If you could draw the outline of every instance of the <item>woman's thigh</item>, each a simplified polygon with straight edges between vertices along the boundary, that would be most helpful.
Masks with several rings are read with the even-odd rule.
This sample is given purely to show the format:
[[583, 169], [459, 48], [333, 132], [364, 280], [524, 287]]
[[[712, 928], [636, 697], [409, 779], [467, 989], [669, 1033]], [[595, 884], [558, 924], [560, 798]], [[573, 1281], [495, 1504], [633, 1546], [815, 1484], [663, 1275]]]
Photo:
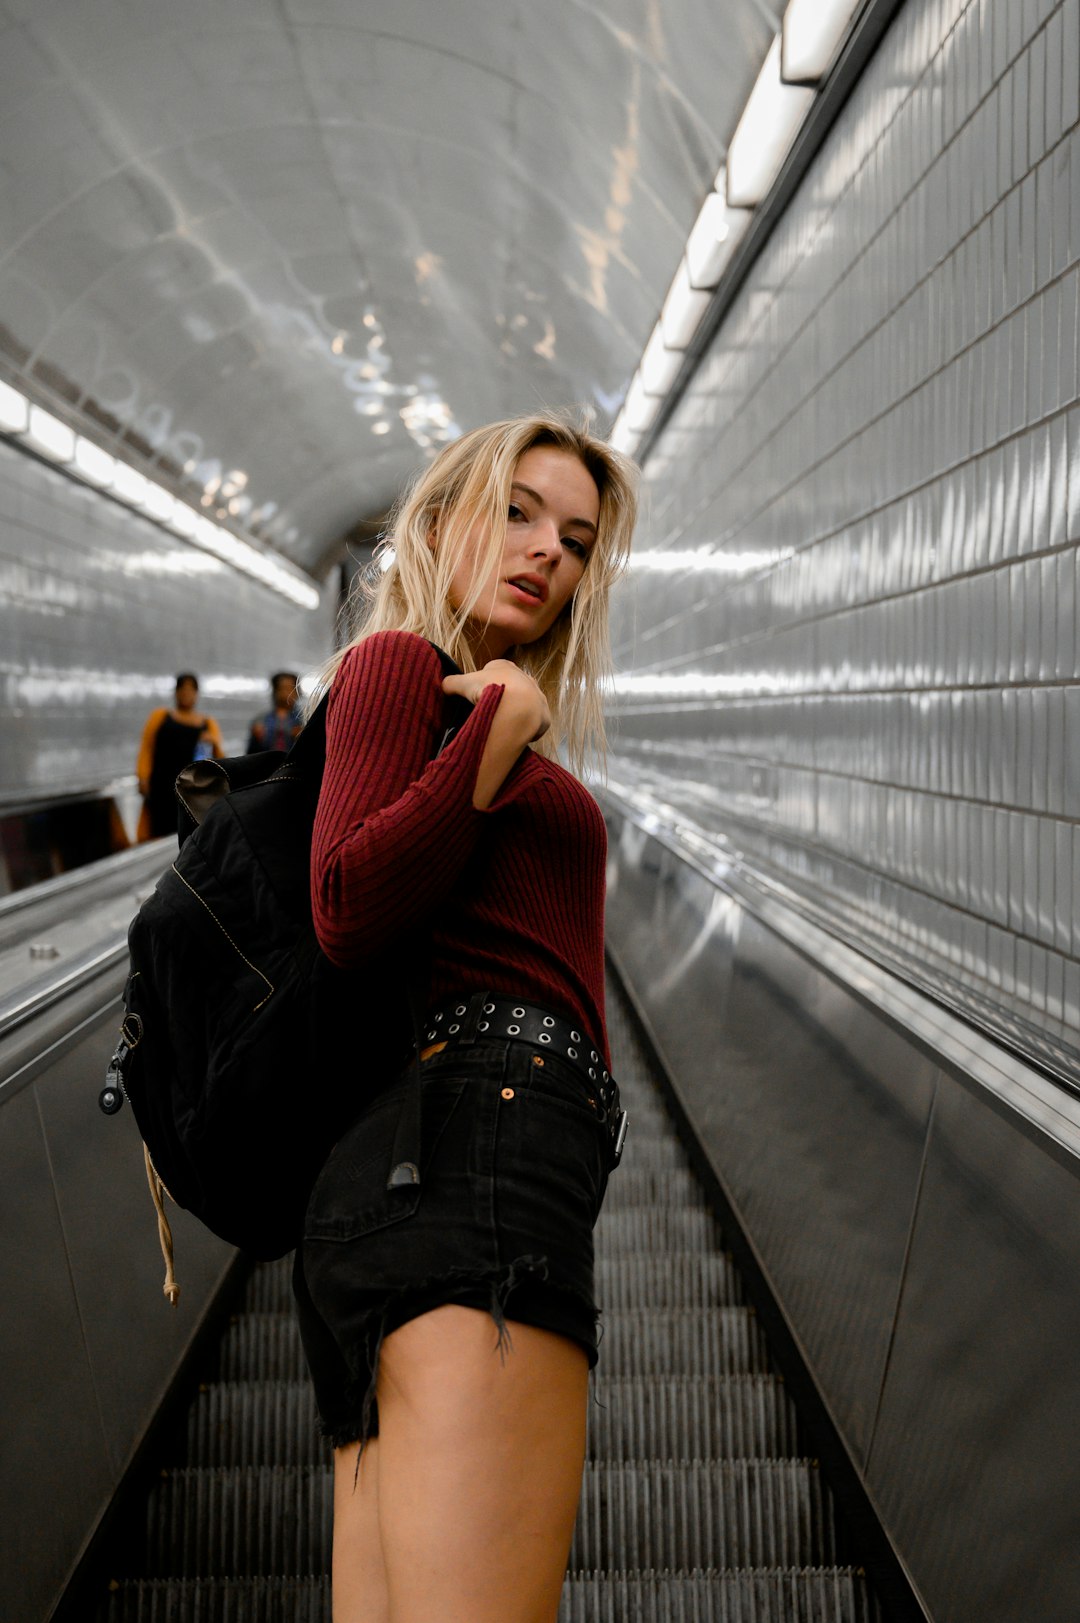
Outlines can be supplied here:
[[579, 1499], [585, 1444], [589, 1360], [581, 1347], [561, 1336], [529, 1325], [511, 1323], [511, 1347], [501, 1349], [489, 1314], [448, 1304], [409, 1321], [385, 1339], [378, 1377], [380, 1428], [378, 1463], [379, 1521], [393, 1623], [435, 1616], [447, 1623], [554, 1623]]

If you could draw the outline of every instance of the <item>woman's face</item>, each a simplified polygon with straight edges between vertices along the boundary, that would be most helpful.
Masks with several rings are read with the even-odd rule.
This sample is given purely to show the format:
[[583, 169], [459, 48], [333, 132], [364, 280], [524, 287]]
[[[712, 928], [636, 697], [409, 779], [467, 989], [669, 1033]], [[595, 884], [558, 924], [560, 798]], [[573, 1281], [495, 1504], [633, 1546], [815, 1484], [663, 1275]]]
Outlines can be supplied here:
[[[474, 628], [473, 653], [479, 664], [503, 656], [513, 646], [535, 642], [547, 632], [572, 599], [596, 539], [600, 504], [599, 492], [590, 472], [573, 452], [545, 444], [531, 448], [520, 457], [514, 471], [503, 555], [485, 582], [469, 621]], [[472, 587], [476, 556], [485, 540], [480, 527], [470, 536], [470, 548], [451, 581], [450, 600], [455, 607]]]
[[175, 691], [175, 708], [185, 711], [193, 709], [198, 697], [198, 689], [190, 680], [177, 684]]

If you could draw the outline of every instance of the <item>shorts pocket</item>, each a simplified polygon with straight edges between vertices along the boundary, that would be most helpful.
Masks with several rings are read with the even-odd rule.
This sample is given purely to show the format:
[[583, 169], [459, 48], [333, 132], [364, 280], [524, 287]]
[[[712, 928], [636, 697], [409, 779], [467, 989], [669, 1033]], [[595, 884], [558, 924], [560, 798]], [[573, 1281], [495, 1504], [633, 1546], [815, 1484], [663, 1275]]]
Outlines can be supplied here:
[[424, 1173], [461, 1096], [461, 1088], [424, 1090], [421, 1183], [386, 1188], [395, 1136], [407, 1089], [401, 1086], [382, 1096], [344, 1133], [320, 1172], [309, 1200], [304, 1227], [305, 1239], [349, 1242], [413, 1216], [421, 1199]]

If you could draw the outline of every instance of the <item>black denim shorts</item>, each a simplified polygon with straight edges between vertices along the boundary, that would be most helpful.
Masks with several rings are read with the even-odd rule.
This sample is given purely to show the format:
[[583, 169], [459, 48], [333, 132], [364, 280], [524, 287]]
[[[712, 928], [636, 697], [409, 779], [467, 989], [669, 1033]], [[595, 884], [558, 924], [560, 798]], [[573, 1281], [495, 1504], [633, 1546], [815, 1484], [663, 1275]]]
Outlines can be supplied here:
[[512, 1321], [549, 1329], [579, 1343], [594, 1366], [597, 1358], [597, 1313], [593, 1291], [593, 1234], [607, 1182], [611, 1148], [600, 1101], [575, 1067], [559, 1056], [516, 1041], [483, 1038], [468, 1046], [451, 1046], [423, 1063], [421, 1183], [387, 1190], [394, 1134], [406, 1089], [416, 1085], [414, 1065], [377, 1096], [336, 1145], [313, 1188], [293, 1275], [301, 1332], [324, 1433], [336, 1446], [377, 1434], [376, 1377], [381, 1340], [399, 1325], [441, 1304], [458, 1303], [490, 1312], [500, 1352], [512, 1347]]

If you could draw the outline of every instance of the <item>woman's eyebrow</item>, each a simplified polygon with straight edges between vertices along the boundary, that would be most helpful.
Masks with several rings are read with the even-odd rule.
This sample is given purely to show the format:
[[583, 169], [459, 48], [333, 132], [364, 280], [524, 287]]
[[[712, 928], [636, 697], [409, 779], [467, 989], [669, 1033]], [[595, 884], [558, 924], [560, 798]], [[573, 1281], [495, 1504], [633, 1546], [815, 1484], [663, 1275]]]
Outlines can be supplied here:
[[[522, 483], [516, 481], [511, 484], [511, 491], [519, 491], [531, 498], [542, 508], [546, 505], [543, 497], [535, 490]], [[592, 532], [595, 537], [597, 533], [597, 526], [590, 521], [580, 518], [569, 518], [566, 522], [567, 527], [579, 527], [587, 529]]]

